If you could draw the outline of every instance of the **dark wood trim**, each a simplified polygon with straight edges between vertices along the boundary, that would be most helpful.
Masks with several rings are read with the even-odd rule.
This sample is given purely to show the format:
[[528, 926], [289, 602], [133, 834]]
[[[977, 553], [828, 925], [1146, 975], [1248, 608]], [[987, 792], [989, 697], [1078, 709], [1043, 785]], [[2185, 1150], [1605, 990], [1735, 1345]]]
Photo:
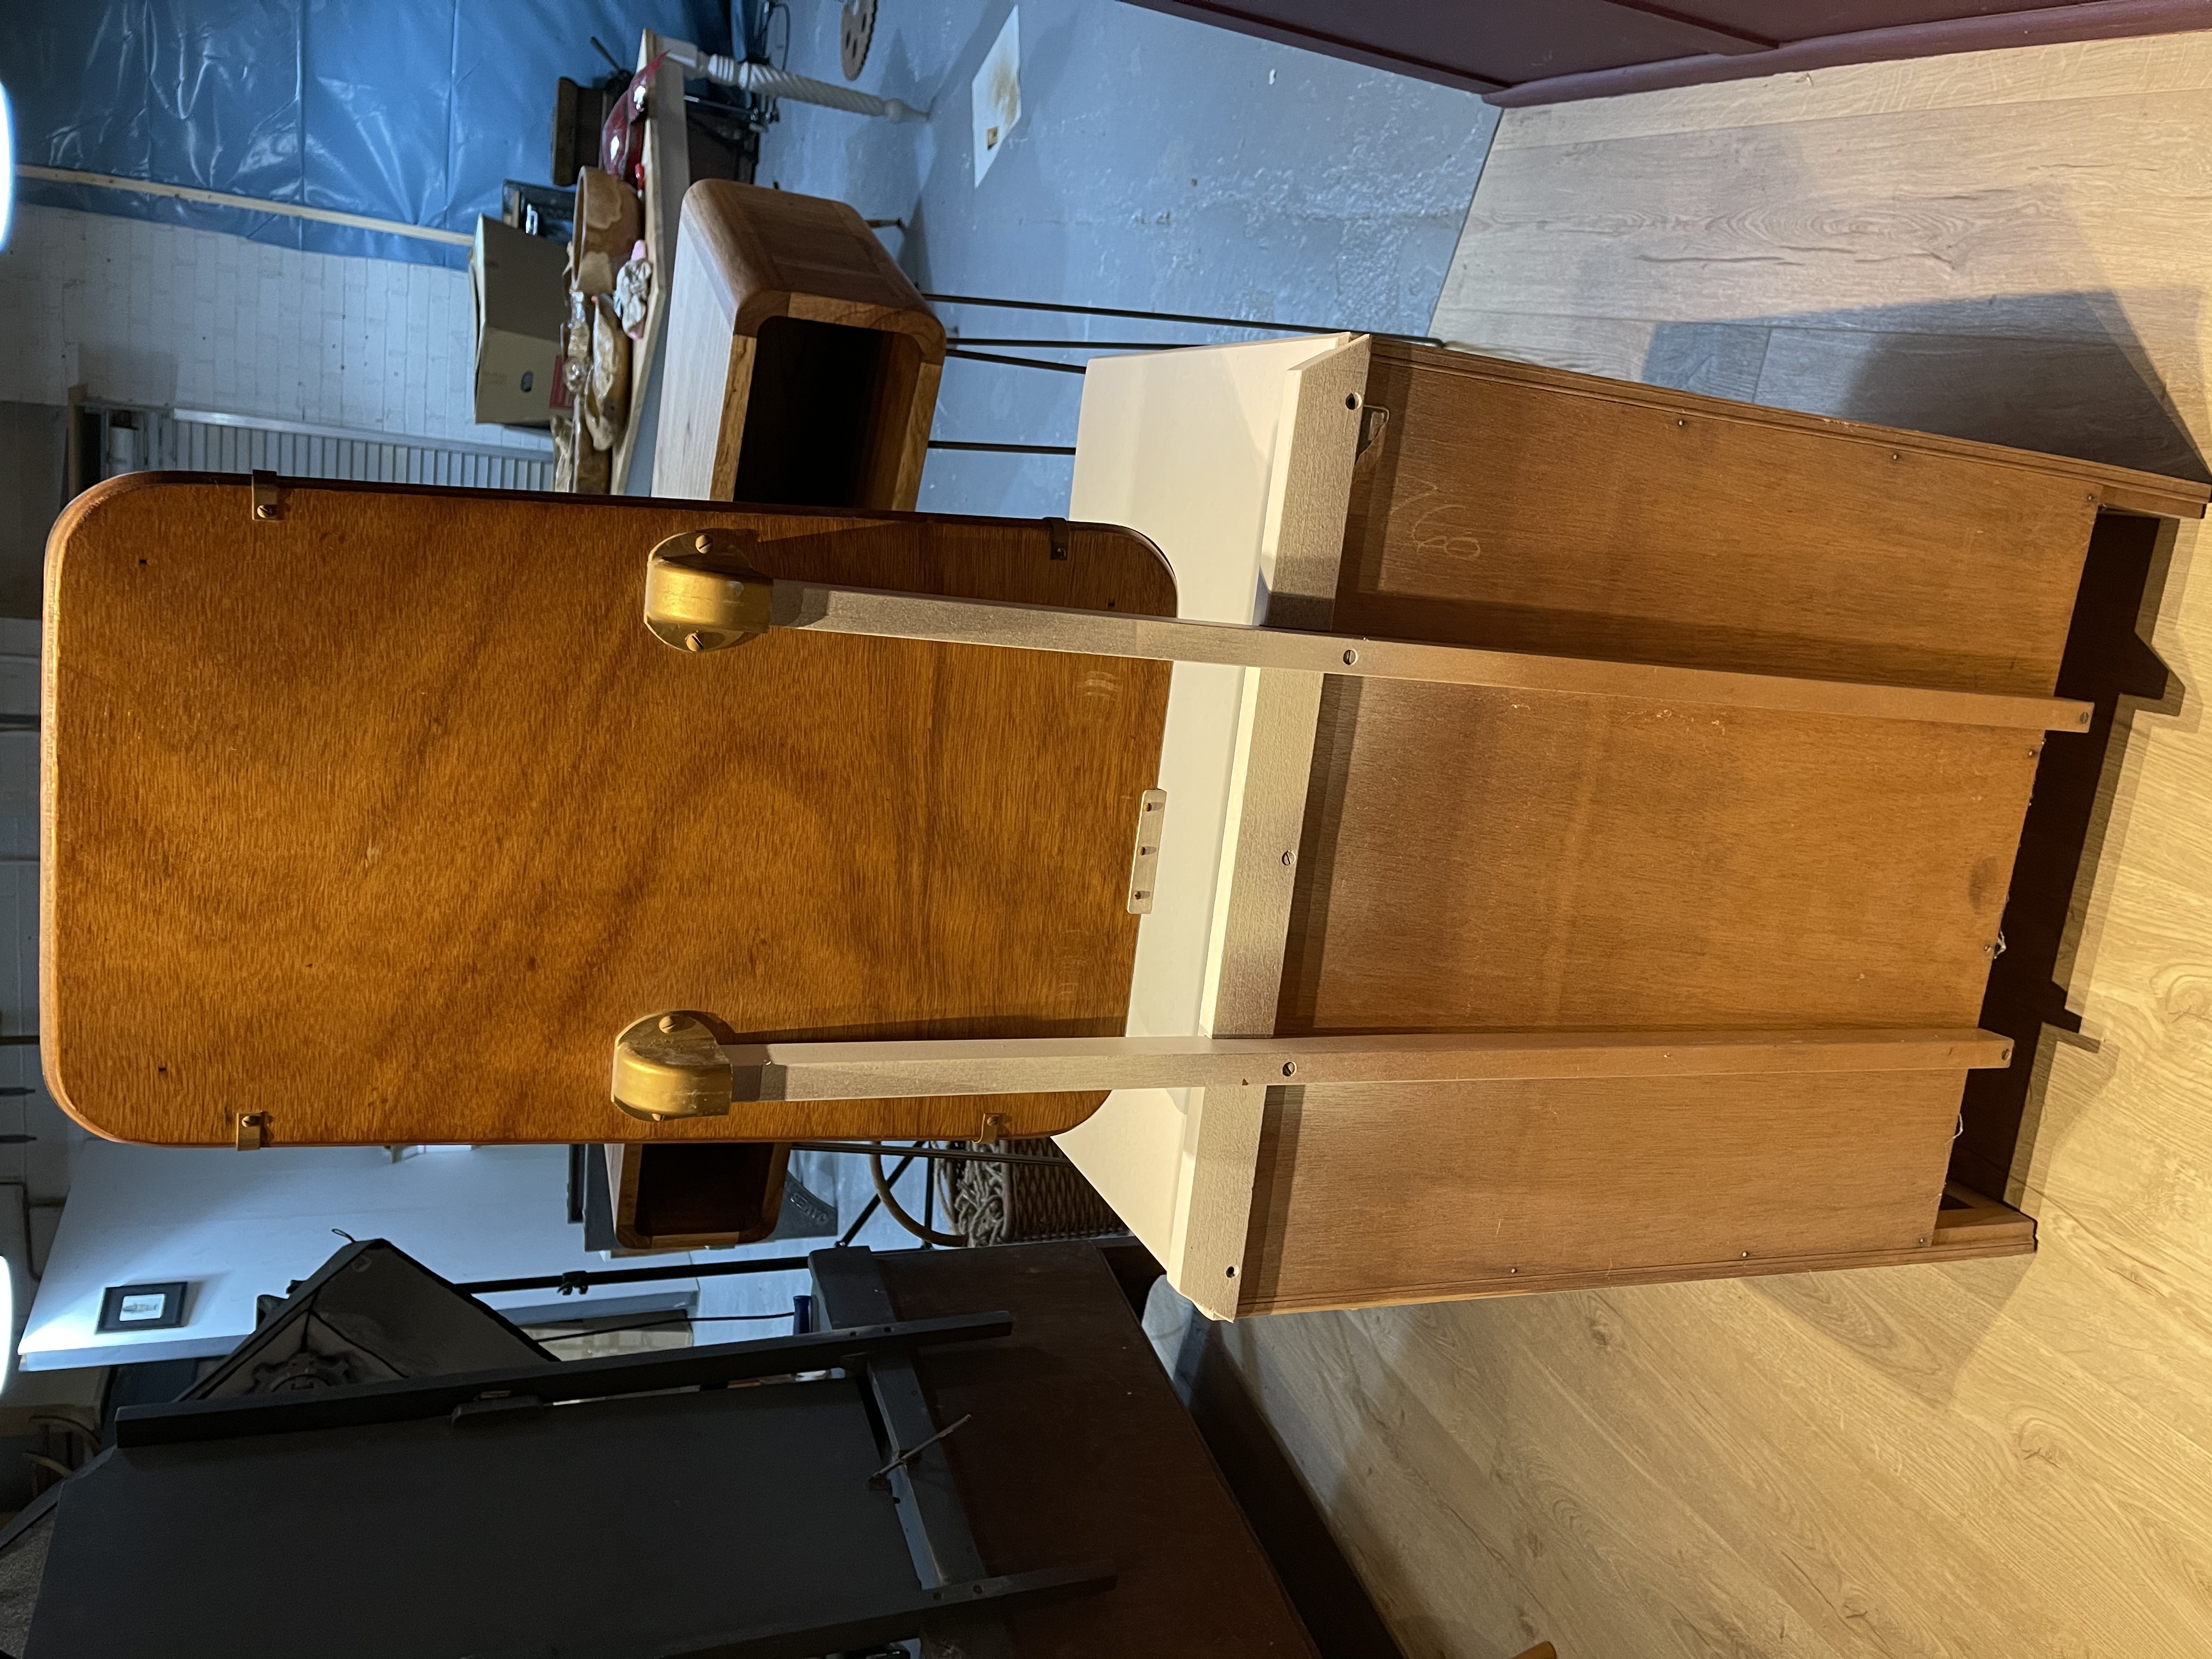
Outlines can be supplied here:
[[1413, 78], [1485, 94], [1505, 91], [1510, 83], [1442, 64], [1385, 51], [1370, 44], [1286, 24], [1272, 18], [1205, 0], [1130, 0], [1145, 8], [1405, 76]]
[[1712, 52], [1727, 56], [1771, 50], [1781, 44], [1778, 40], [1738, 29], [1670, 7], [1648, 3], [1644, 0], [1600, 0], [1600, 3], [1651, 16], [1712, 38]]
[[1810, 38], [1783, 44], [1766, 51], [1705, 54], [1529, 81], [1487, 94], [1487, 100], [1504, 107], [1522, 107], [1850, 64], [1991, 49], [2212, 29], [2212, 0], [2085, 0], [2073, 3]]

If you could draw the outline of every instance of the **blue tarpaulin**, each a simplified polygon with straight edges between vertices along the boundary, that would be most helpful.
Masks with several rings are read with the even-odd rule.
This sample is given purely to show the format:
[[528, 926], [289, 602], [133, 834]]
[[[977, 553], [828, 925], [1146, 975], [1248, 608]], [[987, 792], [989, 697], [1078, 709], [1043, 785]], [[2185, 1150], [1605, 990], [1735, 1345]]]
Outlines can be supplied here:
[[[10, 0], [0, 38], [0, 80], [13, 101], [19, 162], [124, 176], [469, 233], [479, 214], [498, 216], [501, 180], [547, 181], [556, 78], [591, 82], [609, 73], [592, 37], [630, 66], [644, 27], [728, 51], [728, 9], [710, 0], [88, 0], [73, 4]], [[461, 265], [464, 247], [108, 189], [21, 179], [21, 200], [177, 222], [316, 251]]]

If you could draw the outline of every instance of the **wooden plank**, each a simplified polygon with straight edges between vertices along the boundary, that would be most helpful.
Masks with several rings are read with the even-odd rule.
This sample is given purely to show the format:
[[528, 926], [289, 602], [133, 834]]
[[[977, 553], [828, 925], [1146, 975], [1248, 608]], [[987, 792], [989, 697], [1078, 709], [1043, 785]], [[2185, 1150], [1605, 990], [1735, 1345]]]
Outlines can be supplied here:
[[653, 495], [668, 498], [697, 500], [727, 499], [744, 407], [752, 340], [734, 335], [732, 310], [694, 239], [678, 237], [676, 255], [676, 279], [669, 306], [667, 358], [653, 454]]
[[1277, 1030], [1284, 1035], [1402, 1030], [1971, 1024], [1977, 1019], [2039, 744], [2014, 732], [1740, 712], [1697, 716], [1671, 708], [1370, 681], [1364, 684], [1325, 787], [1330, 835], [1307, 854], [1317, 878], [1295, 927]]
[[[1059, 611], [787, 581], [775, 585], [771, 625], [793, 630], [1240, 666], [1261, 675], [1260, 691], [1248, 686], [1249, 739], [1240, 755], [1245, 798], [1261, 787], [1253, 768], [1272, 768], [1278, 777], [1304, 772], [1310, 760], [1323, 676], [1500, 689], [1537, 694], [2016, 729], [2029, 732], [2081, 730], [2091, 723], [2091, 705], [2072, 700], [1979, 694], [1504, 652], [1323, 633], [1300, 633], [1188, 620]], [[1272, 854], [1303, 809], [1284, 789], [1268, 790], [1276, 808], [1262, 836]], [[1279, 673], [1285, 677], [1279, 708], [1263, 689]]]
[[[1287, 482], [1279, 468], [1289, 374], [1352, 343], [1345, 335], [1093, 359], [1086, 372], [1070, 514], [1141, 527], [1178, 570], [1178, 615], [1237, 623], [1261, 621], [1275, 566], [1281, 562]], [[1158, 782], [1168, 794], [1173, 830], [1159, 853], [1158, 900], [1140, 930], [1131, 985], [1128, 1030], [1136, 1035], [1200, 1032], [1224, 848], [1233, 848], [1231, 783], [1241, 744], [1249, 750], [1242, 671], [1203, 664], [1176, 666]], [[1061, 1146], [1164, 1265], [1177, 1261], [1188, 1215], [1192, 1170], [1201, 1149], [1187, 1091], [1133, 1091], [1112, 1094], [1097, 1115], [1061, 1138]]]
[[[1200, 1009], [1200, 1029], [1219, 1036], [1271, 1033], [1293, 894], [1297, 839], [1303, 822], [1322, 685], [1321, 662], [1339, 664], [1348, 648], [1332, 641], [1329, 647], [1279, 672], [1272, 667], [1246, 668], [1221, 867]], [[1285, 374], [1261, 550], [1268, 590], [1266, 619], [1270, 627], [1328, 628], [1361, 416], [1358, 401], [1369, 371], [1370, 342], [1359, 337]], [[1178, 621], [1178, 629], [1221, 630], [1223, 624]], [[1257, 630], [1226, 630], [1249, 644], [1260, 637]]]
[[[1323, 678], [1316, 671], [1245, 668], [1218, 870], [1198, 1014], [1200, 1030], [1229, 1035], [1271, 1033], [1296, 885], [1296, 864]], [[1267, 590], [1265, 621], [1274, 627], [1328, 627], [1371, 347], [1365, 336], [1351, 338], [1284, 374], [1260, 550]], [[1178, 1195], [1178, 1224], [1167, 1268], [1170, 1282], [1212, 1317], [1234, 1318], [1244, 1292], [1237, 1276], [1245, 1255], [1258, 1144], [1268, 1089], [1243, 1082], [1190, 1090], [1185, 1097], [1184, 1143], [1188, 1152], [1188, 1196]]]
[[2149, 489], [2136, 474], [2105, 477], [1989, 458], [1975, 446], [1887, 434], [1656, 389], [1631, 389], [1523, 364], [1379, 346], [1367, 401], [1391, 410], [1377, 459], [1356, 484], [1336, 625], [1341, 631], [1475, 643], [1495, 648], [1990, 693], [2047, 696], [2053, 688], [2090, 525], [2107, 489]]
[[1754, 1263], [1929, 1249], [1962, 1072], [1814, 1073], [1789, 1077], [1345, 1085], [1289, 1091], [1267, 1125], [1245, 1312], [1747, 1273]]
[[2019, 1210], [1953, 1182], [1945, 1186], [1945, 1206], [1937, 1213], [1936, 1244], [1941, 1248], [2004, 1241], [2032, 1249], [2037, 1233], [2033, 1219]]
[[790, 1148], [781, 1143], [729, 1142], [679, 1149], [653, 1147], [646, 1143], [616, 1141], [604, 1146], [606, 1176], [617, 1254], [726, 1248], [765, 1238], [773, 1230], [780, 1212]]
[[1242, 1279], [1252, 1225], [1252, 1208], [1264, 1113], [1270, 1097], [1285, 1092], [1257, 1081], [1246, 1085], [1212, 1085], [1190, 1091], [1187, 1131], [1192, 1145], [1190, 1188], [1181, 1213], [1170, 1282], [1209, 1318], [1236, 1319], [1249, 1291]]
[[726, 1045], [739, 1099], [790, 1101], [1210, 1086], [1249, 1087], [1260, 1083], [1323, 1084], [1787, 1074], [1830, 1071], [1958, 1070], [2010, 1064], [2013, 1040], [1985, 1030], [1826, 1030], [1796, 1032], [1642, 1031], [1431, 1033], [1296, 1038], [1074, 1038]]
[[[887, 514], [768, 514], [653, 502], [285, 483], [278, 520], [254, 522], [244, 480], [133, 475], [77, 498], [58, 529], [47, 574], [42, 1053], [56, 1096], [99, 1133], [149, 1142], [229, 1146], [240, 1100], [267, 1112], [272, 1145], [977, 1135], [980, 1103], [774, 1109], [692, 1123], [637, 1123], [607, 1102], [609, 1042], [634, 1019], [665, 1008], [711, 1009], [755, 1037], [1120, 1033], [1138, 927], [1123, 891], [1139, 796], [1155, 780], [1169, 671], [1150, 665], [882, 641], [773, 636], [708, 657], [669, 651], [638, 620], [646, 551], [679, 530], [750, 528], [768, 571], [1153, 612], [1173, 609], [1173, 580], [1149, 543], [1116, 529]], [[1097, 1097], [994, 1099], [1016, 1136], [1078, 1121]], [[311, 569], [313, 616], [297, 608]]]

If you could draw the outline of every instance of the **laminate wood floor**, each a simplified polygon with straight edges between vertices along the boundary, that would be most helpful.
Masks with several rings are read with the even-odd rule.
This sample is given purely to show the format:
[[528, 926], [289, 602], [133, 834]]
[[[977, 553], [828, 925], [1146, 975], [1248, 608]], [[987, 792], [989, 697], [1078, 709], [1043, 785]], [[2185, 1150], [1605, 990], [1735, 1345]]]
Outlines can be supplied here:
[[[2212, 578], [2191, 579], [2199, 527], [2166, 532], [2141, 628], [2172, 674], [2166, 697], [2125, 711], [2056, 974], [2081, 1032], [2046, 1031], [2005, 1196], [2039, 1220], [2034, 1258], [1252, 1320], [1224, 1338], [1408, 1654], [1495, 1659], [1548, 1637], [1565, 1659], [2173, 1656], [2212, 1654], [2212, 757], [2194, 665], [2212, 659]], [[1509, 112], [1498, 133], [1433, 326], [1455, 343], [1537, 362], [2202, 477], [2212, 425], [2201, 315], [2212, 263], [2212, 33], [1974, 54]]]

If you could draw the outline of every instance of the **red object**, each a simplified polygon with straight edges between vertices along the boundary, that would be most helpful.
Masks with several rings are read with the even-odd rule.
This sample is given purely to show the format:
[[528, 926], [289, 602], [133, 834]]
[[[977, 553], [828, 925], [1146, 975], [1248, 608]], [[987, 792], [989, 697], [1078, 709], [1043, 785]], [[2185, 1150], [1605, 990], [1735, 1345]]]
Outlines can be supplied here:
[[656, 72], [667, 58], [665, 53], [652, 59], [634, 78], [611, 111], [603, 127], [600, 167], [637, 190], [643, 190], [644, 125], [649, 88]]

